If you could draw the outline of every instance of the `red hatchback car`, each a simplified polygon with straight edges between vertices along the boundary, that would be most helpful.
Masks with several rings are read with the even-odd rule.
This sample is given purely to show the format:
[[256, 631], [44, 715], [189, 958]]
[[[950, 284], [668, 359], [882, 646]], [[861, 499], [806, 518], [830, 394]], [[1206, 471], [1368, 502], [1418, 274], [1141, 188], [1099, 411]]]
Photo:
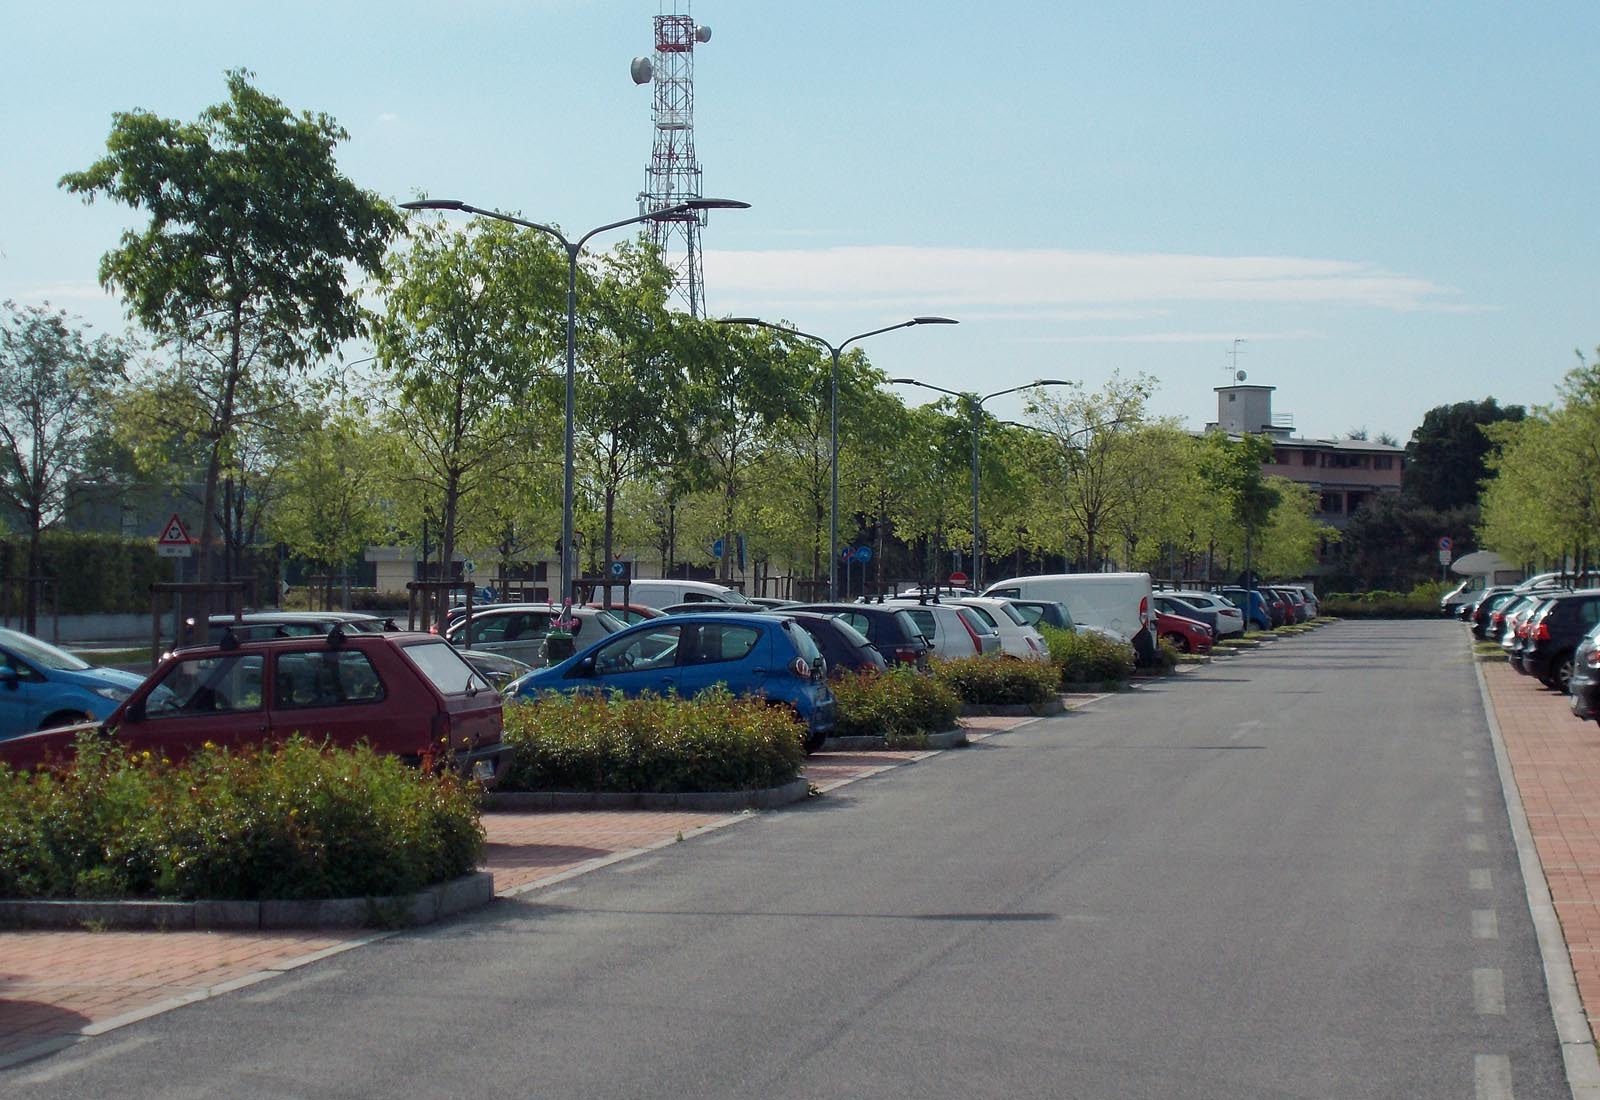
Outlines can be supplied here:
[[1204, 623], [1184, 617], [1158, 611], [1156, 615], [1157, 638], [1169, 642], [1182, 653], [1206, 653], [1212, 648], [1214, 640], [1211, 628]]
[[[421, 633], [346, 634], [337, 627], [324, 635], [242, 642], [228, 635], [218, 644], [185, 648], [168, 654], [146, 680], [99, 727], [126, 748], [177, 760], [209, 742], [224, 749], [280, 741], [297, 734], [343, 747], [361, 743], [427, 767], [437, 762], [490, 784], [497, 780], [509, 763], [509, 751], [502, 741], [501, 696], [443, 638]], [[71, 756], [76, 736], [91, 727], [76, 726], [0, 740], [0, 761], [19, 771]]]

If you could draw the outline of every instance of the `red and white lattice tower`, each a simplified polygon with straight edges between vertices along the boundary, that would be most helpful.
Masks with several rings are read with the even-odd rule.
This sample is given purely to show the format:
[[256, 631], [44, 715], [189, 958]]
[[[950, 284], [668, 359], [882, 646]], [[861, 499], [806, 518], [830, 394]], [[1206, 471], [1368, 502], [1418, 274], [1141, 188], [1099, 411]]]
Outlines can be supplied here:
[[[653, 82], [653, 147], [644, 189], [639, 196], [641, 214], [701, 198], [702, 173], [695, 155], [693, 126], [694, 104], [693, 67], [695, 45], [709, 41], [710, 28], [695, 25], [683, 0], [681, 14], [675, 0], [672, 13], [654, 17], [654, 59], [635, 58], [631, 72], [636, 83]], [[707, 214], [697, 211], [648, 222], [653, 240], [674, 275], [674, 289], [693, 317], [704, 315], [704, 283], [700, 236]]]

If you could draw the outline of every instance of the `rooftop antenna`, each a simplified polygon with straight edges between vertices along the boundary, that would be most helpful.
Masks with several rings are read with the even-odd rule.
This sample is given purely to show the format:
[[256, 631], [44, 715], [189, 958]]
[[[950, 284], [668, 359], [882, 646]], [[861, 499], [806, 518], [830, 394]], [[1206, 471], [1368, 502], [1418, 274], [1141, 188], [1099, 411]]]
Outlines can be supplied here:
[[1240, 353], [1239, 345], [1246, 342], [1246, 338], [1234, 338], [1231, 348], [1226, 354], [1233, 360], [1227, 368], [1230, 374], [1230, 382], [1244, 382], [1247, 376], [1246, 372], [1237, 368], [1237, 358]]
[[[695, 46], [710, 41], [711, 28], [696, 25], [689, 13], [689, 2], [673, 0], [673, 12], [654, 16], [654, 56], [633, 58], [629, 71], [635, 84], [653, 83], [652, 114], [654, 137], [645, 188], [638, 196], [641, 215], [702, 197], [702, 171], [694, 153], [693, 126], [694, 101], [693, 64]], [[705, 314], [700, 230], [706, 223], [706, 210], [691, 210], [647, 223], [652, 239], [674, 276], [674, 293], [684, 302], [693, 317]]]

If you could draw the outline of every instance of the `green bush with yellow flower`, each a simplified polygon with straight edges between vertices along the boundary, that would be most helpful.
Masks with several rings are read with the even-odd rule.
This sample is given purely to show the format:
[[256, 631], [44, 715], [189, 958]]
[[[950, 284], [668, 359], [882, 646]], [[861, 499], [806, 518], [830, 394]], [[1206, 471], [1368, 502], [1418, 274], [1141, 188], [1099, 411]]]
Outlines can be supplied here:
[[87, 735], [79, 739], [75, 762], [65, 768], [19, 773], [0, 766], [0, 897], [79, 899], [127, 898], [281, 900], [403, 895], [475, 870], [485, 843], [475, 786], [451, 774], [428, 774], [367, 748], [333, 749], [297, 737], [277, 746], [231, 752], [209, 745], [179, 765], [124, 750], [103, 738]]

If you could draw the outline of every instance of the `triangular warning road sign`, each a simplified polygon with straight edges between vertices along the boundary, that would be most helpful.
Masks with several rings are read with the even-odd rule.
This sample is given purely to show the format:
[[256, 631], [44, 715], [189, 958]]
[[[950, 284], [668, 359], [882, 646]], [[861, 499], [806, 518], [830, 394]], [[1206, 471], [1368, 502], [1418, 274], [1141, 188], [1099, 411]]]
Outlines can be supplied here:
[[179, 516], [175, 513], [171, 517], [165, 527], [162, 535], [158, 540], [158, 545], [190, 545], [191, 539]]

